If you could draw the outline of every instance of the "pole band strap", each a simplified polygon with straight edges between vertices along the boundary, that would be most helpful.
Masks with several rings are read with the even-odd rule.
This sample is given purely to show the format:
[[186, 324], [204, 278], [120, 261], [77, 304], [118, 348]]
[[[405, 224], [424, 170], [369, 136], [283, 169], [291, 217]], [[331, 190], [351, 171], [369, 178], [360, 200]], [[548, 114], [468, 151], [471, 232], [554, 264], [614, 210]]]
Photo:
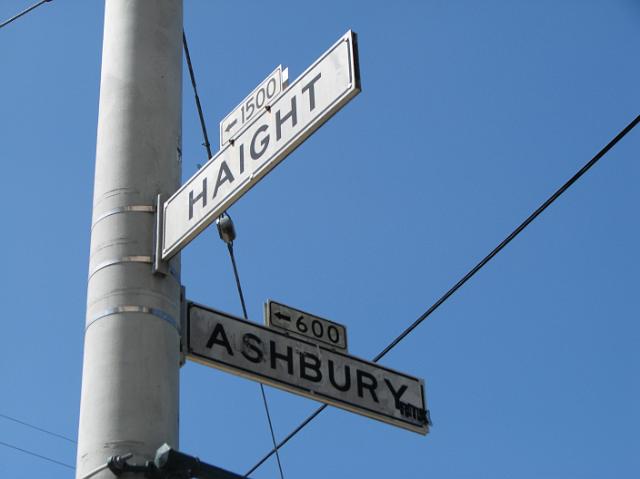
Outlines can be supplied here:
[[137, 212], [150, 213], [155, 213], [155, 206], [151, 205], [132, 205], [128, 206], [125, 206], [112, 209], [105, 212], [95, 219], [91, 227], [91, 230], [101, 221], [106, 218], [113, 215], [121, 213]]
[[[111, 259], [104, 261], [100, 263], [89, 272], [88, 279], [90, 280], [94, 275], [96, 273], [102, 269], [114, 265], [126, 263], [134, 263], [153, 264], [153, 256], [135, 255], [133, 256], [126, 256], [119, 258]], [[177, 273], [174, 268], [170, 264], [169, 269], [169, 274], [177, 281], [179, 281], [179, 277]]]
[[158, 318], [168, 323], [174, 327], [179, 334], [180, 332], [180, 324], [171, 315], [161, 309], [137, 305], [122, 305], [107, 309], [97, 314], [87, 321], [85, 331], [94, 323], [99, 320], [112, 315], [124, 313], [138, 313], [149, 314]]

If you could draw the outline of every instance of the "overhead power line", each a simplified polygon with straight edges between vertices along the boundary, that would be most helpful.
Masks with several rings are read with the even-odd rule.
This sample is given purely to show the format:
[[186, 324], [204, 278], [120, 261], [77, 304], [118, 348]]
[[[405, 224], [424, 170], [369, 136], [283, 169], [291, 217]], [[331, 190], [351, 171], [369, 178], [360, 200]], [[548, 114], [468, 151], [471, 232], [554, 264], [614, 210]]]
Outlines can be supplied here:
[[198, 113], [204, 141], [203, 145], [207, 151], [207, 160], [213, 156], [212, 154], [209, 140], [205, 121], [198, 92], [193, 68], [187, 41], [186, 36], [183, 30], [183, 45], [188, 68]]
[[4, 414], [0, 413], [0, 417], [4, 419], [12, 421], [30, 428], [47, 434], [52, 436], [72, 443], [77, 444], [77, 441], [73, 439], [68, 437], [45, 429], [26, 422]]
[[64, 463], [43, 455], [41, 455], [32, 451], [15, 446], [2, 441], [0, 441], [0, 445], [29, 455], [64, 467], [74, 470], [76, 468], [69, 464]]
[[[235, 238], [235, 229], [232, 221], [229, 215], [225, 213], [218, 223], [220, 236], [227, 244], [240, 301], [243, 312], [244, 319], [248, 321], [248, 315], [245, 302], [234, 253], [233, 242]], [[281, 479], [284, 479], [283, 470], [276, 439], [265, 390], [264, 385], [259, 383], [260, 388], [273, 446], [274, 447], [279, 471]]]
[[[445, 302], [517, 236], [592, 167], [640, 122], [640, 114], [622, 130], [603, 148], [577, 172], [557, 190], [532, 213], [499, 244], [445, 293], [417, 319], [392, 341], [379, 353], [371, 361], [378, 362]], [[321, 406], [309, 416], [289, 434], [274, 448], [261, 459], [246, 473], [245, 477], [252, 473], [307, 425], [327, 407], [327, 404]]]
[[25, 15], [45, 3], [51, 2], [53, 0], [41, 0], [41, 1], [31, 6], [0, 24], [0, 28], [4, 27], [21, 17]]
[[592, 167], [614, 146], [640, 122], [640, 114], [630, 123], [576, 173], [557, 190], [532, 213], [497, 246], [465, 275], [441, 297], [413, 323], [408, 327], [372, 360], [376, 362], [382, 358], [419, 325], [472, 277], [516, 237], [544, 211], [579, 179]]
[[[197, 89], [197, 84], [189, 50], [186, 35], [183, 30], [183, 46], [193, 90], [204, 142], [203, 145], [206, 149], [207, 153], [207, 161], [213, 156], [212, 153], [208, 136], [206, 124], [200, 100]], [[235, 238], [235, 231], [230, 217], [224, 212], [220, 219], [226, 217], [230, 230], [225, 232], [230, 236], [223, 236], [222, 231], [220, 237], [227, 244], [237, 288], [245, 320], [248, 320], [248, 315], [238, 271], [233, 246], [233, 241]], [[264, 386], [260, 383], [260, 388], [271, 437], [275, 452], [279, 471], [281, 479], [285, 479], [280, 458], [277, 448], [277, 443]], [[219, 228], [222, 226], [218, 223]]]

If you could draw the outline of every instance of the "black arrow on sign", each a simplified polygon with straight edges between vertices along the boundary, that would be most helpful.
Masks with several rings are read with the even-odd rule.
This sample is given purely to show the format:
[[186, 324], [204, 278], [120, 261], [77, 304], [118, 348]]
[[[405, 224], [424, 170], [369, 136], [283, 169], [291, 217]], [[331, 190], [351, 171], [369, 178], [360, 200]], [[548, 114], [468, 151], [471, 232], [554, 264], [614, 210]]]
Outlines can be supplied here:
[[287, 321], [291, 321], [291, 317], [280, 312], [277, 312], [273, 314], [278, 318]]
[[225, 129], [225, 133], [226, 131], [227, 133], [236, 125], [237, 121], [237, 119], [234, 119], [232, 122], [228, 123], [228, 124]]

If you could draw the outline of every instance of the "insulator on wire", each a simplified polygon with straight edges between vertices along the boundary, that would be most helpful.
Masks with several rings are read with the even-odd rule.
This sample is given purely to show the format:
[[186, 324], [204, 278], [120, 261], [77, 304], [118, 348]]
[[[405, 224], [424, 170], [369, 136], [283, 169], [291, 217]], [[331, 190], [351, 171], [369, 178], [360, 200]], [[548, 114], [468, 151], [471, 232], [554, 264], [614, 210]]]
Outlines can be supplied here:
[[231, 218], [228, 214], [222, 214], [216, 221], [218, 232], [220, 237], [225, 243], [230, 244], [235, 240], [236, 236], [235, 228], [233, 222]]

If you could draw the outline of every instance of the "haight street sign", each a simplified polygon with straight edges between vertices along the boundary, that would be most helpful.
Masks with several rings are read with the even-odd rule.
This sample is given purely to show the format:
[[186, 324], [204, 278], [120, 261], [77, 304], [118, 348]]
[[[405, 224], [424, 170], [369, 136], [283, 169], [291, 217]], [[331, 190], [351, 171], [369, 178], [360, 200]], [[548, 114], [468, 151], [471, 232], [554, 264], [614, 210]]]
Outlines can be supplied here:
[[349, 31], [314, 63], [274, 101], [268, 109], [264, 108], [233, 140], [229, 142], [174, 194], [164, 203], [162, 223], [162, 259], [166, 260], [178, 252], [254, 185], [349, 101], [360, 92], [360, 84], [355, 33]]
[[270, 106], [273, 101], [282, 91], [287, 81], [288, 69], [283, 70], [281, 64], [264, 80], [235, 108], [220, 122], [220, 147], [224, 146], [242, 127], [260, 113], [264, 107]]
[[333, 349], [340, 349], [342, 352], [347, 353], [347, 335], [345, 326], [274, 301], [270, 299], [265, 305], [265, 323], [268, 327], [275, 328], [279, 328], [285, 331], [289, 334], [314, 343], [320, 342]]
[[190, 302], [187, 307], [187, 358], [191, 360], [332, 405], [409, 430], [426, 435], [430, 427], [422, 380], [346, 354], [331, 350], [320, 345], [290, 337], [284, 333]]

